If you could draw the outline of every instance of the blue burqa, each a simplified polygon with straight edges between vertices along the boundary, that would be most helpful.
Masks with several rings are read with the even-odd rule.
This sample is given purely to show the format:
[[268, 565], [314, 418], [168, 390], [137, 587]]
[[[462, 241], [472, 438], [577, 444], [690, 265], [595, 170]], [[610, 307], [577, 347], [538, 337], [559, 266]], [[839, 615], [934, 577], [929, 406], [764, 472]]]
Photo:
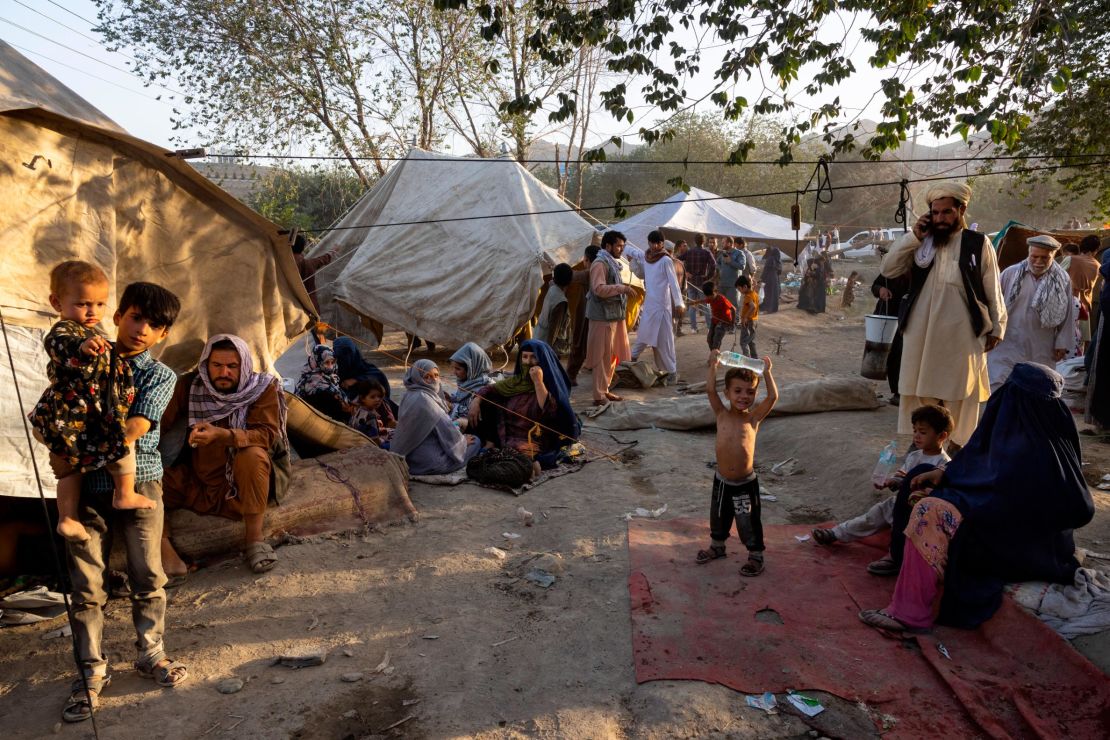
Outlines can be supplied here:
[[990, 397], [974, 434], [947, 466], [942, 484], [929, 495], [954, 503], [964, 517], [950, 544], [938, 622], [972, 629], [988, 619], [999, 608], [1005, 583], [1035, 580], [1071, 584], [1077, 565], [1072, 529], [1084, 526], [1094, 517], [1093, 501], [1081, 471], [1081, 451], [1075, 423], [1061, 396], [1063, 378], [1051, 368], [1029, 362], [1016, 365], [1006, 383]]

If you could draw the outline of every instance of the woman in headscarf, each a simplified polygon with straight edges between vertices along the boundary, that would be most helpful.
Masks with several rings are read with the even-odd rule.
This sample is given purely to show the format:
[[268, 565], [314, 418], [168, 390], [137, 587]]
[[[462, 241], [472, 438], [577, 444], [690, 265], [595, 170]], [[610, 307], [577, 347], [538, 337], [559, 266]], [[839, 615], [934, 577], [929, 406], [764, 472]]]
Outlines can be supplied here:
[[414, 363], [407, 372], [404, 379], [405, 394], [400, 403], [397, 425], [390, 440], [390, 451], [405, 457], [412, 475], [433, 475], [449, 473], [463, 468], [468, 460], [479, 451], [481, 444], [476, 437], [463, 434], [448, 416], [448, 407], [442, 395], [438, 368], [432, 360], [422, 359]]
[[391, 400], [391, 391], [388, 378], [378, 367], [363, 358], [354, 341], [349, 337], [337, 337], [333, 343], [333, 349], [337, 365], [337, 371], [341, 388], [348, 392], [359, 382], [365, 380], [373, 380], [380, 384], [385, 390], [385, 401], [389, 406], [392, 413], [396, 415], [398, 405]]
[[764, 299], [760, 307], [760, 313], [773, 313], [779, 311], [779, 304], [782, 266], [781, 253], [777, 247], [768, 247], [764, 253], [762, 270], [760, 280], [764, 287]]
[[295, 387], [295, 394], [314, 408], [335, 420], [347, 424], [352, 410], [345, 394], [341, 388], [333, 350], [325, 344], [316, 344], [310, 352]]
[[797, 307], [813, 314], [825, 312], [826, 304], [826, 277], [823, 261], [819, 258], [810, 258], [807, 263], [805, 272], [800, 289]]
[[935, 622], [972, 629], [991, 617], [1000, 606], [1005, 583], [1032, 580], [1072, 584], [1077, 566], [1072, 529], [1084, 526], [1093, 518], [1093, 502], [1081, 470], [1079, 438], [1070, 411], [1061, 398], [1063, 379], [1055, 370], [1033, 363], [1016, 364], [1008, 380], [987, 402], [982, 419], [970, 439], [943, 471], [918, 472], [912, 487], [929, 492], [913, 504], [905, 530], [901, 571], [889, 607], [860, 612], [860, 619], [870, 626], [892, 631], [929, 629]]
[[559, 450], [577, 440], [580, 433], [580, 424], [570, 405], [569, 380], [553, 349], [545, 343], [537, 340], [527, 340], [521, 343], [513, 376], [481, 389], [471, 403], [469, 414], [470, 428], [476, 428], [480, 421], [485, 425], [495, 419], [497, 435], [495, 446], [513, 448], [539, 463], [542, 469], [554, 468]]
[[486, 352], [475, 343], [469, 342], [462, 346], [450, 357], [453, 373], [457, 382], [457, 390], [448, 396], [450, 408], [449, 415], [452, 420], [463, 420], [467, 419], [471, 401], [479, 390], [491, 384], [490, 372], [492, 368], [492, 363]]

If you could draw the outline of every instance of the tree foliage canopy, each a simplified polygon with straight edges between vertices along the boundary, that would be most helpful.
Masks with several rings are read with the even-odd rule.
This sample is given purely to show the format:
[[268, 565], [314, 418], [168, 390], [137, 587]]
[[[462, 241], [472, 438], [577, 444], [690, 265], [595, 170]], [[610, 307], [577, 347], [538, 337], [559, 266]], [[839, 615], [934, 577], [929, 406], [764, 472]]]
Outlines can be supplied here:
[[[601, 45], [610, 54], [609, 69], [642, 79], [641, 97], [664, 112], [676, 112], [695, 103], [686, 92], [689, 79], [702, 71], [704, 54], [701, 44], [688, 45], [691, 30], [704, 29], [729, 46], [713, 76], [714, 84], [706, 96], [728, 119], [785, 114], [779, 134], [780, 156], [788, 162], [805, 137], [819, 132], [835, 153], [857, 147], [873, 157], [893, 148], [920, 126], [940, 137], [986, 130], [996, 144], [1016, 145], [1037, 114], [1049, 114], [1067, 104], [1066, 92], [1076, 84], [1104, 75], [1110, 10], [1106, 2], [1027, 0], [611, 0], [596, 2], [536, 0], [537, 28], [529, 43], [552, 64], [567, 65], [581, 44]], [[859, 35], [874, 48], [867, 64], [888, 73], [880, 85], [883, 120], [864, 142], [840, 124], [847, 112], [836, 91], [852, 82], [857, 70], [851, 56], [849, 27], [841, 38], [830, 37], [829, 28], [847, 19], [859, 26]], [[627, 78], [600, 92], [604, 107], [616, 118], [633, 122]], [[486, 36], [502, 34], [507, 20], [505, 8], [488, 0], [468, 1], [486, 21]], [[799, 92], [828, 99], [817, 108], [801, 113], [791, 97]], [[757, 142], [745, 137], [731, 153], [736, 162], [747, 158]], [[642, 127], [639, 134], [648, 142], [671, 136], [672, 129]], [[437, 0], [438, 8], [466, 7], [468, 0]], [[576, 103], [566, 99], [552, 115], [562, 115]], [[1091, 53], [1074, 54], [1078, 38]]]

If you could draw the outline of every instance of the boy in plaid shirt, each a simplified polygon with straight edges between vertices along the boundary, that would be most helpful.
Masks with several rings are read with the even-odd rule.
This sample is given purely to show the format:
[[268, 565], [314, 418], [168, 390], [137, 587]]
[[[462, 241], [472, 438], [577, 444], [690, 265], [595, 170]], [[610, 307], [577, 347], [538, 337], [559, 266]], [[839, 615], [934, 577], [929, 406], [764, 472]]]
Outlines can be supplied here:
[[160, 420], [174, 389], [177, 377], [170, 368], [154, 359], [148, 351], [165, 339], [181, 308], [176, 295], [157, 285], [141, 282], [126, 286], [113, 319], [117, 327], [116, 346], [120, 357], [129, 362], [136, 392], [126, 420], [125, 438], [134, 450], [136, 461], [135, 491], [155, 502], [153, 509], [114, 510], [111, 504], [113, 481], [103, 468], [87, 476], [83, 482], [78, 515], [90, 538], [82, 542], [67, 541], [67, 562], [72, 588], [73, 630], [85, 679], [75, 679], [61, 715], [67, 723], [88, 719], [99, 704], [99, 695], [110, 682], [108, 662], [101, 645], [107, 596], [105, 581], [114, 520], [124, 540], [131, 588], [132, 616], [137, 636], [138, 660], [134, 664], [140, 675], [154, 679], [159, 686], [175, 687], [188, 678], [187, 667], [167, 657], [163, 643], [166, 604], [165, 585], [167, 581], [161, 563], [160, 546], [164, 512], [161, 493], [162, 465], [159, 450]]

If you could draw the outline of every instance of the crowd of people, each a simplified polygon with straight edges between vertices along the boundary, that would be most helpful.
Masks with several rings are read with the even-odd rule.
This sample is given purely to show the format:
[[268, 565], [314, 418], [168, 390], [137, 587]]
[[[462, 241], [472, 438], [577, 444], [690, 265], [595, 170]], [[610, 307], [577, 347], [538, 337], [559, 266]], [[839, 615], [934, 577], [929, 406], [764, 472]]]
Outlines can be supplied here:
[[[1061, 243], [1048, 235], [1029, 238], [1027, 259], [999, 272], [993, 247], [964, 221], [972, 191], [964, 184], [942, 183], [928, 190], [928, 211], [892, 246], [872, 287], [878, 313], [899, 318], [899, 331], [888, 360], [892, 401], [899, 406], [898, 432], [913, 436], [913, 447], [898, 471], [875, 485], [894, 492], [858, 517], [812, 533], [815, 543], [827, 547], [890, 529], [892, 549], [868, 571], [897, 578], [889, 605], [860, 612], [862, 622], [885, 631], [921, 631], [936, 622], [976, 627], [998, 608], [1004, 582], [1028, 579], [1067, 582], [1077, 567], [1071, 531], [1091, 520], [1094, 507], [1080, 469], [1079, 438], [1053, 365], [1071, 355], [1088, 357], [1089, 416], [1100, 436], [1110, 432], [1110, 341], [1103, 336], [1110, 305], [1110, 251], [1088, 236], [1060, 263]], [[70, 261], [53, 268], [50, 301], [61, 318], [46, 337], [50, 383], [31, 415], [37, 439], [48, 447], [58, 486], [58, 532], [66, 541], [78, 657], [83, 671], [62, 708], [65, 721], [88, 719], [110, 679], [102, 643], [109, 533], [114, 520], [127, 550], [139, 673], [168, 688], [188, 680], [188, 669], [164, 649], [166, 589], [186, 580], [190, 569], [174, 549], [163, 512], [180, 508], [242, 522], [244, 560], [252, 573], [266, 573], [279, 562], [262, 529], [265, 509], [287, 491], [290, 461], [286, 396], [276, 376], [255, 370], [247, 342], [229, 333], [209, 336], [192, 372], [179, 378], [149, 352], [166, 338], [181, 308], [176, 295], [145, 281], [125, 287], [113, 316], [117, 329], [114, 343], [96, 332], [107, 308], [108, 277], [92, 264]], [[300, 400], [405, 459], [413, 476], [455, 473], [486, 454], [518, 462], [530, 477], [559, 464], [582, 432], [569, 398], [581, 369], [591, 370], [594, 405], [623, 400], [611, 390], [617, 363], [637, 359], [649, 348], [660, 373], [677, 374], [675, 341], [688, 311], [690, 331], [698, 332], [698, 309], [707, 310], [708, 398], [717, 420], [717, 469], [711, 497], [710, 545], [695, 555], [698, 565], [722, 558], [733, 522], [748, 552], [741, 574], [758, 577], [766, 568], [755, 457], [757, 432], [779, 396], [767, 356], [761, 373], [733, 366], [726, 374], [723, 401], [716, 388], [719, 351], [725, 334], [736, 330], [742, 351], [753, 358], [758, 317], [778, 311], [783, 263], [779, 249], [766, 250], [761, 270], [743, 238], [697, 236], [693, 247], [680, 240], [672, 246], [657, 229], [641, 250], [616, 231], [606, 231], [578, 265], [558, 264], [538, 310], [534, 335], [519, 342], [513, 372], [499, 377], [483, 347], [468, 342], [451, 355], [447, 387], [434, 360], [421, 358], [406, 369], [399, 404], [386, 374], [365, 358], [352, 338], [313, 334], [294, 392]], [[827, 248], [839, 236], [833, 233], [801, 258], [805, 268], [798, 304], [803, 311], [823, 311], [831, 267]], [[644, 281], [646, 293], [634, 345], [628, 335], [629, 295], [622, 256]], [[318, 264], [297, 262], [307, 279]]]

